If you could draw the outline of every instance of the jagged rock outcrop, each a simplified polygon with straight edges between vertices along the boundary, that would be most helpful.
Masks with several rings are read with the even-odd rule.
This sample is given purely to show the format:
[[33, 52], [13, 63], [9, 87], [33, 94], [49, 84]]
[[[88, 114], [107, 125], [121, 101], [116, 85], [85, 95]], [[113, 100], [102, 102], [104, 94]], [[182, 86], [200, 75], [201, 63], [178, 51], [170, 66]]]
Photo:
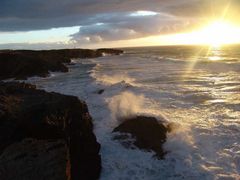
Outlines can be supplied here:
[[23, 83], [16, 83], [12, 82], [6, 83], [0, 82], [0, 179], [7, 180], [9, 179], [14, 180], [20, 179], [29, 180], [33, 179], [37, 180], [48, 179], [64, 179], [78, 180], [82, 179], [91, 180], [98, 179], [101, 169], [101, 158], [99, 154], [100, 145], [96, 140], [93, 130], [92, 120], [88, 112], [88, 109], [85, 103], [81, 101], [76, 97], [63, 95], [56, 93], [48, 93], [42, 90], [37, 90], [35, 86]]
[[19, 79], [25, 79], [32, 76], [46, 77], [49, 73], [49, 71], [53, 71], [67, 72], [68, 68], [63, 63], [70, 63], [72, 58], [95, 58], [103, 56], [105, 54], [119, 55], [124, 52], [120, 50], [110, 49], [88, 50], [90, 49], [63, 49], [61, 50], [46, 50], [42, 51], [20, 50], [13, 51], [9, 50], [4, 50], [0, 51], [0, 79], [14, 78]]
[[[166, 152], [164, 150], [162, 146], [166, 142], [167, 134], [167, 133], [170, 129], [164, 125], [155, 118], [153, 117], [137, 116], [135, 117], [122, 120], [124, 121], [120, 125], [113, 130], [113, 132], [120, 132], [115, 134], [114, 135], [114, 139], [119, 140], [125, 147], [130, 148], [128, 147], [134, 148], [132, 144], [141, 149], [149, 151], [153, 151], [155, 152], [157, 157], [161, 159], [163, 158]], [[129, 138], [128, 134], [132, 135]]]

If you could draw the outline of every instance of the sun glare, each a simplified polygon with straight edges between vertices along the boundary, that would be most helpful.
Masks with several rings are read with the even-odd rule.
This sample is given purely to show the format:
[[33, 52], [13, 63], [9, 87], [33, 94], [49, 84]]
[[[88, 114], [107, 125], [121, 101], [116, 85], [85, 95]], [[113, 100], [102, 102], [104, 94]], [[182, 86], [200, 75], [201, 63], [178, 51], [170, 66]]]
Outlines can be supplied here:
[[235, 43], [239, 40], [240, 34], [240, 29], [231, 24], [227, 22], [221, 21], [215, 21], [199, 31], [200, 32], [196, 32], [196, 36], [197, 34], [205, 43], [210, 45], [216, 47], [226, 44], [230, 44]]
[[240, 43], [240, 27], [235, 25], [232, 23], [225, 21], [217, 20], [211, 22], [199, 29], [188, 33], [177, 34], [166, 37], [167, 40], [173, 44], [179, 44], [194, 45], [192, 44], [199, 45], [208, 45], [214, 47], [219, 47], [223, 45]]

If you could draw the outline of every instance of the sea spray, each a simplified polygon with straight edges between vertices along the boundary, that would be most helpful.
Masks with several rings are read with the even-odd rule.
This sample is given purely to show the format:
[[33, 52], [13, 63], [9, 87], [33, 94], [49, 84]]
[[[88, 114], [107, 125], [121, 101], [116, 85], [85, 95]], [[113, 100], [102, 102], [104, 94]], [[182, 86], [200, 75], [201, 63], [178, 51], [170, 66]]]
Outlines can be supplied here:
[[117, 119], [121, 119], [128, 118], [134, 116], [139, 113], [143, 113], [142, 110], [142, 109], [145, 99], [144, 95], [136, 95], [131, 92], [125, 91], [120, 94], [113, 97], [109, 100], [109, 107], [112, 113], [112, 116], [116, 118]]
[[[172, 156], [174, 154], [176, 155], [183, 158], [185, 160], [189, 155], [192, 148], [194, 148], [194, 141], [193, 136], [191, 133], [191, 127], [189, 126], [184, 125], [174, 122], [176, 123], [171, 123], [170, 127], [171, 131], [167, 136], [167, 141], [164, 147], [169, 153], [170, 151]], [[184, 151], [183, 149], [184, 147]]]

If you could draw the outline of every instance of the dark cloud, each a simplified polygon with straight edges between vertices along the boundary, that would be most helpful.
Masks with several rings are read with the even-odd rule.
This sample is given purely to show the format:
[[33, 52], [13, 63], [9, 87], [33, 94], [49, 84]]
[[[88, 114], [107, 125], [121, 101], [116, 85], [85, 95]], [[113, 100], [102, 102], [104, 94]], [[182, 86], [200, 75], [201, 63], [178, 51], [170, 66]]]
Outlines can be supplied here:
[[231, 17], [235, 17], [236, 19], [236, 15], [239, 15], [240, 5], [240, 1], [238, 0], [192, 0], [190, 1], [186, 1], [180, 5], [179, 4], [175, 4], [167, 7], [166, 11], [167, 11], [172, 14], [179, 16], [186, 17], [210, 18], [212, 17], [215, 18], [225, 14], [226, 15], [231, 19]]
[[145, 36], [156, 35], [160, 34], [173, 33], [185, 30], [191, 23], [190, 21], [183, 18], [179, 18], [171, 15], [159, 13], [154, 15], [142, 16], [138, 16], [132, 15], [128, 13], [115, 13], [110, 15], [111, 19], [107, 19], [101, 18], [101, 23], [94, 24], [81, 27], [78, 33], [72, 35], [72, 40], [79, 42], [86, 42], [90, 43], [94, 42], [109, 41], [129, 39], [140, 38]]
[[[80, 31], [72, 36], [72, 42], [91, 42], [108, 41], [138, 38], [153, 35], [183, 31], [196, 25], [203, 18], [214, 16], [213, 17], [223, 13], [223, 11], [229, 7], [231, 8], [231, 17], [236, 18], [239, 14], [240, 4], [240, 0], [0, 0], [0, 31], [10, 32], [11, 31], [25, 31], [75, 26], [81, 26]], [[140, 10], [156, 12], [158, 14], [146, 16], [132, 16], [130, 14]]]
[[[80, 25], [88, 25], [93, 24], [95, 19], [103, 14], [108, 14], [119, 12], [128, 12], [140, 10], [161, 12], [162, 11], [168, 11], [168, 8], [175, 6], [179, 7], [187, 2], [196, 1], [194, 0], [180, 0], [147, 0], [94, 0], [51, 0], [1, 0], [0, 5], [0, 31], [23, 31], [32, 30], [47, 29], [57, 27], [66, 27]], [[111, 16], [107, 17], [111, 19]]]

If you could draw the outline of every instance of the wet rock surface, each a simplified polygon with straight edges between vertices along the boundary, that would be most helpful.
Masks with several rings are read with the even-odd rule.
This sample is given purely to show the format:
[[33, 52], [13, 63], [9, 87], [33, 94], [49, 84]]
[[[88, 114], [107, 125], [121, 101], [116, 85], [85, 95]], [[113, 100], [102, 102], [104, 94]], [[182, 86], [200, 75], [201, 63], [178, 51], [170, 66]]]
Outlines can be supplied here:
[[99, 154], [100, 145], [96, 140], [93, 130], [92, 120], [88, 112], [88, 109], [85, 103], [81, 101], [76, 97], [63, 95], [56, 93], [48, 93], [42, 90], [37, 90], [35, 86], [29, 84], [12, 82], [6, 83], [0, 82], [0, 179], [22, 179], [26, 180], [35, 179], [70, 179], [74, 180], [85, 179], [99, 179], [101, 168], [101, 158]]
[[130, 148], [135, 148], [131, 145], [133, 144], [134, 146], [147, 151], [153, 151], [155, 152], [157, 157], [161, 159], [163, 158], [166, 153], [163, 148], [163, 144], [166, 142], [167, 134], [168, 130], [169, 132], [169, 128], [164, 125], [163, 123], [159, 122], [156, 118], [152, 117], [140, 116], [136, 116], [136, 117], [125, 119], [123, 119], [123, 123], [122, 123], [117, 127], [113, 130], [114, 134], [114, 138], [115, 140], [119, 140], [125, 147]]
[[103, 89], [101, 89], [96, 92], [99, 94], [103, 94], [105, 90]]

